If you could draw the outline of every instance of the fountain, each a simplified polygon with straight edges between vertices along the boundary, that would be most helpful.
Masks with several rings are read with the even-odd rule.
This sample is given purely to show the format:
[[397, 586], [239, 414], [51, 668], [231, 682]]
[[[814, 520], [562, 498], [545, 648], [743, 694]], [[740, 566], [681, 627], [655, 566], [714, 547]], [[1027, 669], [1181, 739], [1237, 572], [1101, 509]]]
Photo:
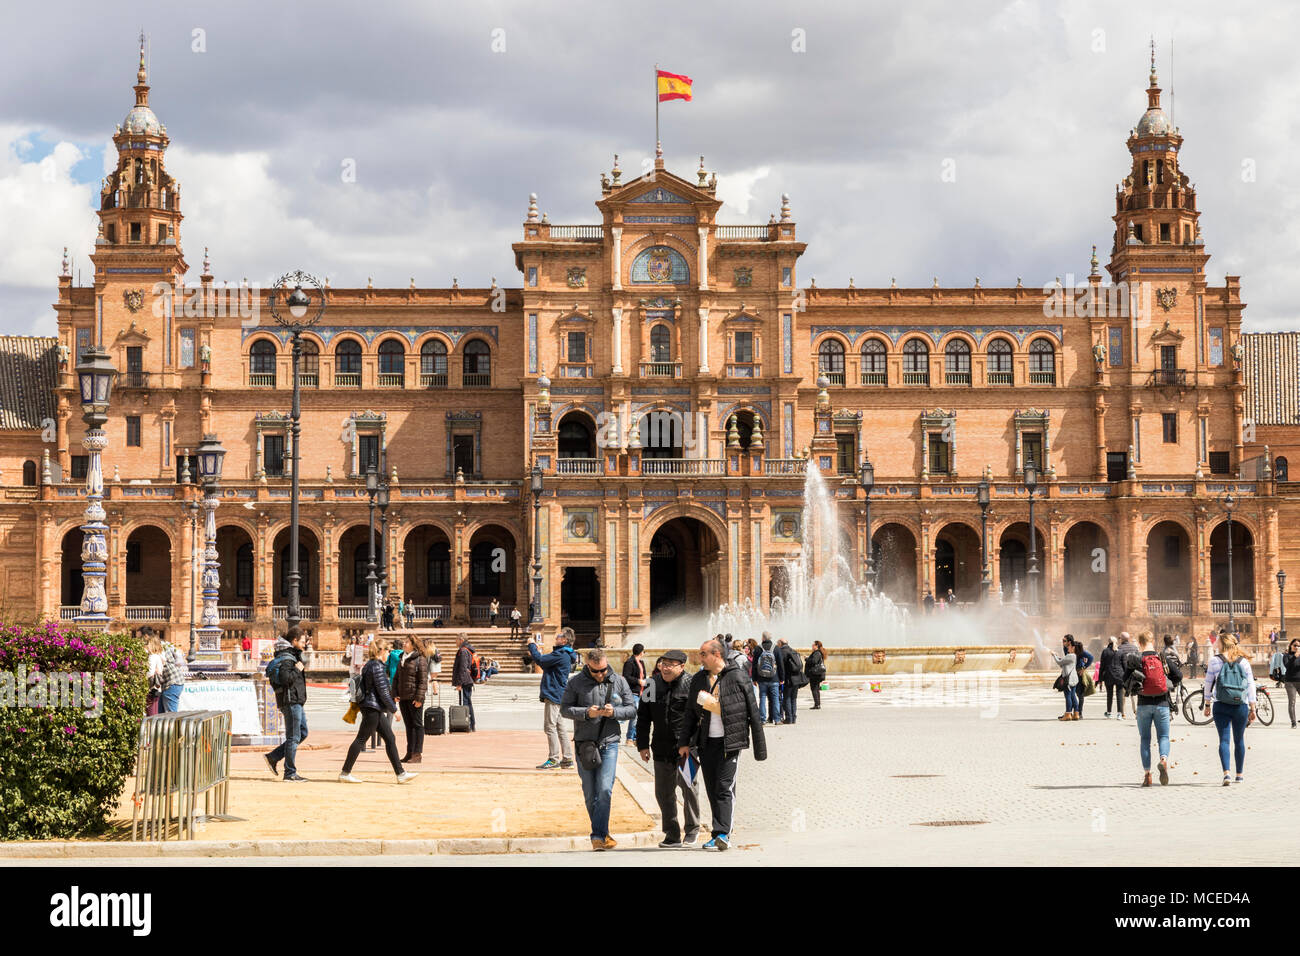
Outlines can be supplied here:
[[784, 596], [774, 597], [768, 609], [754, 604], [751, 599], [721, 606], [711, 613], [685, 613], [658, 619], [637, 638], [649, 648], [696, 648], [707, 637], [724, 632], [738, 639], [759, 638], [765, 631], [805, 652], [816, 638], [827, 647], [831, 674], [884, 674], [989, 670], [1022, 671], [1041, 642], [1017, 601], [1005, 606], [994, 597], [982, 604], [948, 607], [939, 602], [931, 613], [917, 613], [894, 602], [889, 596], [855, 580], [851, 564], [853, 557], [850, 543], [841, 535], [837, 502], [818, 469], [810, 460], [806, 469], [801, 544], [798, 554], [782, 561], [779, 574], [787, 583]]

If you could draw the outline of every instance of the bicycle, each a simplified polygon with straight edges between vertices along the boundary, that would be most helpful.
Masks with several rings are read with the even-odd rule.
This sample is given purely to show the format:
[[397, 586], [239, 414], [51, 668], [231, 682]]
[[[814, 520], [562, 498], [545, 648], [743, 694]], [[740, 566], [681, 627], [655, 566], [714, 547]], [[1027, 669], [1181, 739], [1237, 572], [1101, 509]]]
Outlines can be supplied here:
[[[1185, 696], [1182, 706], [1185, 719], [1194, 726], [1203, 726], [1211, 723], [1213, 718], [1204, 714], [1204, 691], [1203, 687]], [[1257, 684], [1257, 697], [1255, 706], [1256, 718], [1263, 727], [1271, 726], [1275, 715], [1270, 695], [1266, 687]]]

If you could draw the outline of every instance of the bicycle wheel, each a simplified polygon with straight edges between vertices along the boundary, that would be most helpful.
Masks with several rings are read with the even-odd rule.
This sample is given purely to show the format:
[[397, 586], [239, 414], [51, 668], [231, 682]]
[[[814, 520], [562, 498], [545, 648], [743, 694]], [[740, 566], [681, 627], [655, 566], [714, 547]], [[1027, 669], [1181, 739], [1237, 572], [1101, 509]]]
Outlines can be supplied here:
[[1183, 708], [1183, 715], [1188, 722], [1195, 726], [1203, 726], [1212, 722], [1212, 717], [1206, 717], [1203, 712], [1204, 702], [1204, 690], [1198, 690], [1187, 695]]
[[1274, 710], [1271, 702], [1271, 698], [1267, 691], [1262, 688], [1258, 688], [1256, 706], [1256, 717], [1263, 726], [1270, 726], [1274, 718]]

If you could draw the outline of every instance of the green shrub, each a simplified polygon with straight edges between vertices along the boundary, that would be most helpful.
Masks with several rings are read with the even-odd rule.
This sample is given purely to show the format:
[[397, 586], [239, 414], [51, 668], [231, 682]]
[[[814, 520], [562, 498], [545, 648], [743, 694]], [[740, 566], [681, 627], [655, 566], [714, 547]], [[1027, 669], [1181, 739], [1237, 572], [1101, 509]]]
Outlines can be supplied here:
[[[147, 652], [142, 642], [128, 634], [106, 634], [62, 627], [56, 620], [34, 625], [10, 625], [0, 630], [0, 840], [63, 839], [99, 833], [116, 807], [135, 758], [147, 687]], [[74, 708], [62, 690], [56, 694], [46, 674], [90, 675], [90, 690]], [[97, 675], [102, 675], [102, 698], [93, 693]]]

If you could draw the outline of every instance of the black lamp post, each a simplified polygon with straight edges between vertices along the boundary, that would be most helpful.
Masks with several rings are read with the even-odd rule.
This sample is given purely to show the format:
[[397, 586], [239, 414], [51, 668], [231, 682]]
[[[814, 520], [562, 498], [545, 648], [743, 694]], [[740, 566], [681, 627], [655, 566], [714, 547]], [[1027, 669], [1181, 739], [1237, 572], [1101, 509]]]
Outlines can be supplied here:
[[874, 549], [872, 534], [871, 505], [871, 493], [874, 486], [874, 468], [865, 454], [860, 466], [859, 475], [859, 483], [863, 489], [865, 500], [866, 546], [864, 578], [871, 588], [875, 588]]
[[1233, 533], [1232, 515], [1236, 502], [1230, 492], [1222, 501], [1227, 517], [1227, 556], [1229, 632], [1236, 635], [1235, 621], [1235, 602], [1233, 572]]
[[378, 606], [376, 590], [375, 530], [374, 525], [374, 513], [379, 484], [377, 473], [373, 464], [367, 468], [365, 476], [365, 485], [368, 498], [369, 527], [368, 568], [366, 579], [369, 610], [369, 620], [372, 625], [378, 625]]
[[988, 560], [987, 522], [990, 503], [990, 484], [987, 475], [980, 480], [977, 491], [977, 498], [981, 513], [981, 602], [986, 601], [991, 587], [991, 575]]
[[[204, 523], [205, 535], [204, 564], [202, 576], [203, 606], [201, 621], [197, 631], [201, 648], [205, 652], [219, 652], [221, 631], [218, 608], [219, 592], [219, 566], [216, 539], [215, 512], [218, 506], [218, 488], [225, 451], [215, 436], [210, 434], [203, 437], [197, 451], [199, 474], [204, 490], [203, 507], [205, 514]], [[192, 626], [189, 660], [194, 660], [196, 656], [194, 639], [196, 631]]]
[[1286, 642], [1285, 596], [1284, 592], [1286, 577], [1286, 572], [1280, 569], [1276, 576], [1279, 593], [1279, 607], [1280, 629], [1279, 639], [1284, 645]]
[[[299, 512], [300, 498], [299, 483], [300, 389], [299, 372], [302, 350], [301, 333], [319, 322], [325, 308], [325, 289], [315, 277], [299, 270], [285, 275], [276, 281], [268, 298], [269, 308], [276, 323], [291, 332], [292, 348], [292, 400], [290, 434], [291, 450], [291, 496], [289, 592], [287, 614], [287, 627], [296, 627], [300, 621]], [[303, 290], [304, 283], [315, 289], [315, 298]]]
[[530, 472], [530, 487], [533, 498], [534, 521], [533, 538], [533, 582], [532, 599], [530, 606], [529, 625], [540, 623], [542, 619], [540, 593], [542, 578], [542, 567], [540, 557], [540, 498], [543, 491], [544, 475], [540, 465], [535, 464]]
[[381, 479], [376, 496], [376, 504], [380, 512], [380, 529], [378, 559], [379, 566], [377, 583], [378, 587], [378, 603], [381, 610], [387, 597], [389, 570], [387, 556], [387, 523], [386, 512], [389, 505], [390, 488], [387, 479]]
[[1031, 614], [1038, 614], [1038, 600], [1037, 577], [1039, 572], [1037, 563], [1036, 528], [1034, 516], [1034, 501], [1038, 478], [1036, 462], [1027, 462], [1024, 467], [1024, 482], [1029, 498], [1029, 549], [1027, 573], [1028, 579]]
[[104, 629], [109, 622], [105, 584], [108, 555], [106, 540], [106, 514], [102, 505], [103, 488], [101, 454], [108, 444], [104, 430], [111, 391], [117, 372], [107, 352], [100, 347], [93, 347], [83, 352], [76, 368], [84, 420], [88, 431], [82, 443], [89, 453], [86, 486], [85, 524], [80, 527], [83, 532], [82, 559], [83, 594], [76, 621], [81, 628]]

